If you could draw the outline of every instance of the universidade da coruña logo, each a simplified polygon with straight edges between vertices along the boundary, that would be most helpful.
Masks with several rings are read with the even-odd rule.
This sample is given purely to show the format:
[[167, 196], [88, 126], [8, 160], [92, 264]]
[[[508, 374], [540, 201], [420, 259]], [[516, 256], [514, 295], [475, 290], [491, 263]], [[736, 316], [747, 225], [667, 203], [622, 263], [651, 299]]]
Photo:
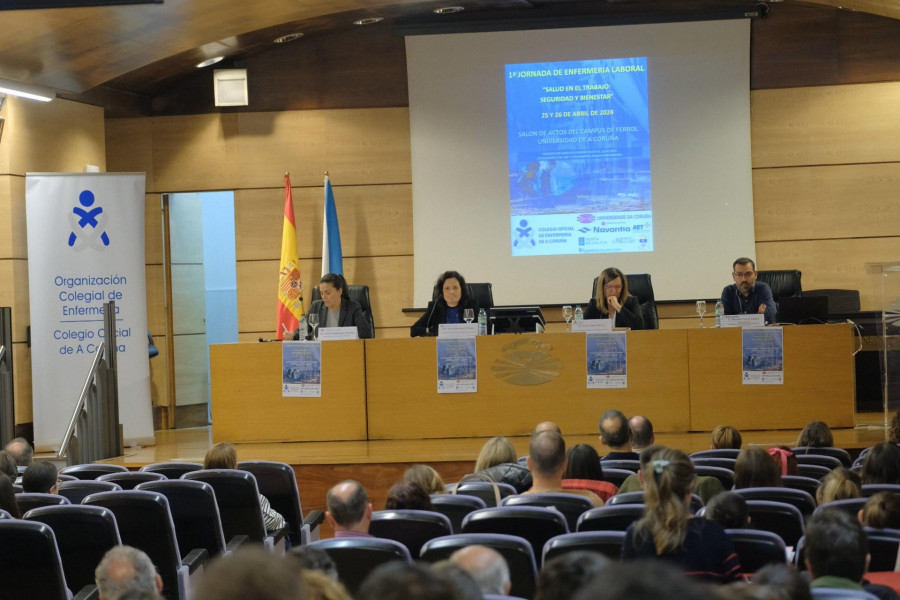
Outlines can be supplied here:
[[110, 239], [106, 227], [108, 215], [100, 205], [95, 206], [95, 197], [93, 192], [89, 190], [84, 190], [79, 194], [78, 203], [69, 214], [70, 230], [68, 241], [68, 246], [78, 251], [88, 248], [101, 251], [110, 245]]

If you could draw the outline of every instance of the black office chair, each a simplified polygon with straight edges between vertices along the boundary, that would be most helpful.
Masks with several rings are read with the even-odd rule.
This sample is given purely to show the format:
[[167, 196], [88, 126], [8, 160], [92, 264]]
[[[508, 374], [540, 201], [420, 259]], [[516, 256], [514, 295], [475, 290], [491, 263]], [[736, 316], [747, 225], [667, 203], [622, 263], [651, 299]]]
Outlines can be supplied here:
[[169, 479], [179, 479], [185, 473], [203, 469], [203, 465], [198, 463], [178, 461], [169, 461], [171, 462], [154, 463], [141, 467], [140, 471], [146, 471], [160, 473]]
[[393, 540], [376, 538], [361, 538], [333, 538], [312, 542], [309, 546], [325, 551], [334, 562], [337, 568], [339, 580], [344, 584], [350, 594], [354, 595], [362, 582], [374, 569], [383, 564], [397, 560], [411, 562], [411, 558], [406, 546]]
[[324, 512], [320, 510], [311, 511], [304, 519], [295, 472], [292, 467], [286, 463], [271, 461], [243, 461], [238, 463], [238, 468], [252, 473], [256, 479], [259, 491], [270, 503], [273, 509], [283, 516], [289, 527], [292, 546], [306, 544], [319, 538], [319, 526], [324, 520]]
[[106, 481], [88, 480], [78, 480], [59, 483], [58, 488], [59, 495], [67, 498], [71, 504], [80, 504], [85, 497], [95, 493], [111, 491], [121, 491], [122, 489], [118, 484]]
[[[765, 282], [770, 286], [775, 304], [777, 309], [781, 298], [785, 297], [802, 296], [802, 290], [801, 279], [802, 273], [798, 270], [769, 270], [769, 271], [757, 271], [757, 280]], [[777, 315], [779, 310], [775, 310]]]
[[594, 508], [592, 502], [586, 497], [577, 494], [557, 493], [535, 493], [512, 496], [505, 498], [501, 501], [501, 506], [535, 506], [554, 509], [558, 511], [565, 517], [569, 531], [574, 532], [579, 518], [583, 513]]
[[823, 455], [837, 458], [843, 466], [850, 468], [852, 464], [850, 453], [844, 449], [833, 447], [796, 447], [791, 449], [796, 456], [809, 455]]
[[602, 507], [592, 509], [584, 513], [578, 520], [577, 527], [577, 532], [590, 531], [625, 531], [635, 521], [643, 517], [645, 508], [643, 503], [615, 505], [608, 504]]
[[887, 571], [894, 571], [900, 546], [900, 530], [892, 529], [881, 529], [864, 527], [868, 539], [870, 555], [871, 556], [868, 571], [876, 572]]
[[785, 542], [777, 534], [767, 531], [748, 529], [725, 529], [726, 533], [731, 540], [735, 551], [738, 556], [742, 571], [746, 574], [754, 573], [769, 564], [787, 564], [787, 559]]
[[73, 476], [78, 479], [83, 480], [93, 480], [104, 474], [128, 472], [126, 467], [119, 465], [91, 463], [89, 464], [74, 465], [65, 467], [60, 471], [60, 474]]
[[161, 473], [157, 473], [146, 471], [129, 471], [118, 473], [109, 473], [98, 477], [96, 481], [105, 481], [114, 483], [118, 485], [123, 489], [133, 489], [141, 483], [152, 481], [166, 480], [166, 476]]
[[569, 532], [566, 518], [562, 513], [542, 507], [530, 506], [503, 506], [483, 509], [469, 514], [463, 521], [462, 532], [466, 534], [471, 533], [492, 533], [521, 536], [532, 544], [534, 556], [540, 556], [544, 545], [550, 538]]
[[492, 292], [492, 283], [468, 283], [469, 296], [474, 299], [479, 309], [483, 308], [487, 311], [494, 307], [494, 302]]
[[[365, 285], [355, 285], [347, 284], [347, 294], [351, 300], [359, 304], [363, 312], [368, 319], [373, 332], [375, 331], [375, 327], [369, 292], [369, 286]], [[321, 294], [318, 286], [314, 286], [311, 295], [311, 301], [321, 300]]]
[[103, 507], [82, 505], [59, 505], [36, 508], [23, 515], [25, 520], [43, 523], [51, 528], [55, 535], [67, 583], [70, 588], [78, 590], [95, 583], [95, 569], [107, 551], [121, 543], [116, 519], [111, 511]]
[[549, 560], [573, 551], [591, 551], [600, 553], [612, 560], [620, 560], [625, 538], [625, 531], [583, 531], [559, 535], [552, 538], [545, 544], [542, 555], [542, 565], [546, 565]]
[[409, 551], [411, 556], [419, 556], [422, 547], [428, 540], [452, 534], [453, 532], [450, 520], [439, 512], [423, 510], [385, 510], [373, 512], [368, 533], [378, 538], [389, 539], [402, 543]]
[[788, 503], [747, 499], [748, 513], [751, 519], [751, 525], [754, 529], [772, 532], [780, 536], [787, 546], [796, 546], [805, 531], [805, 525], [804, 518], [799, 509]]
[[486, 508], [486, 502], [477, 496], [462, 494], [431, 494], [430, 497], [435, 511], [444, 515], [450, 520], [453, 533], [459, 533], [464, 519], [468, 514], [480, 509]]
[[[637, 298], [640, 306], [644, 323], [644, 329], [659, 329], [659, 319], [650, 274], [625, 274], [626, 278], [629, 294]], [[594, 280], [591, 292], [591, 297], [595, 297], [597, 287], [600, 277], [598, 276]]]

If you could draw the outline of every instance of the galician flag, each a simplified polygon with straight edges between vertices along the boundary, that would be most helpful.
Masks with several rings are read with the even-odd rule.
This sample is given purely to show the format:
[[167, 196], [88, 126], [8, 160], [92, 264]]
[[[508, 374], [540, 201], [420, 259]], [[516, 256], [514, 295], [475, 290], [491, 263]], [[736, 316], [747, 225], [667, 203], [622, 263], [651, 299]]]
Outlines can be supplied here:
[[276, 338], [280, 340], [284, 339], [284, 335], [297, 329], [299, 325], [299, 320], [304, 314], [302, 299], [302, 286], [297, 246], [296, 230], [289, 174], [285, 174], [285, 201], [278, 292]]
[[329, 178], [326, 172], [324, 186], [324, 209], [323, 232], [322, 263], [322, 276], [328, 273], [343, 274], [341, 243], [336, 208]]

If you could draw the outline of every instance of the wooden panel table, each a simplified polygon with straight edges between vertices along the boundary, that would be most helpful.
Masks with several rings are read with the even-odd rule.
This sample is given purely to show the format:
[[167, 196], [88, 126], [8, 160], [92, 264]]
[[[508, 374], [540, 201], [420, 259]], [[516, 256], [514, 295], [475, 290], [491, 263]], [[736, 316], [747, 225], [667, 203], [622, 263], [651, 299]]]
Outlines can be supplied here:
[[281, 397], [281, 359], [282, 345], [278, 343], [245, 343], [210, 346], [212, 388], [212, 432], [214, 441], [255, 442], [358, 440], [366, 440], [365, 377], [364, 341], [357, 340], [322, 343], [322, 398]]
[[741, 429], [786, 429], [803, 428], [809, 421], [820, 420], [832, 427], [852, 427], [854, 423], [855, 388], [853, 351], [855, 342], [850, 324], [784, 326], [784, 385], [743, 385], [741, 381], [741, 329], [688, 329], [690, 360], [691, 431], [710, 430], [719, 424], [729, 424]]
[[478, 392], [471, 394], [437, 394], [435, 339], [431, 338], [366, 340], [366, 355], [369, 439], [402, 439], [525, 435], [541, 420], [552, 420], [560, 424], [564, 434], [596, 434], [599, 416], [607, 409], [616, 408], [628, 414], [650, 414], [657, 431], [688, 431], [690, 418], [686, 330], [628, 332], [628, 389], [602, 390], [586, 389], [585, 338], [583, 334], [504, 335], [479, 337], [477, 341]]

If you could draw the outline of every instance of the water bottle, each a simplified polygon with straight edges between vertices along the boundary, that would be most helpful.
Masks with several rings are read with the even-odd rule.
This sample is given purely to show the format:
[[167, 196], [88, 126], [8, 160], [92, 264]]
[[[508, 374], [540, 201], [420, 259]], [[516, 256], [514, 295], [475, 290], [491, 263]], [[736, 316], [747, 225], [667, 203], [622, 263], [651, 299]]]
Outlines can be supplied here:
[[487, 317], [485, 309], [481, 308], [478, 314], [478, 335], [487, 335]]
[[305, 314], [299, 319], [298, 328], [298, 335], [297, 340], [305, 340], [308, 333], [307, 330], [307, 319]]
[[724, 306], [721, 300], [717, 300], [715, 307], [715, 328], [722, 328], [722, 318], [724, 314]]
[[578, 322], [583, 321], [583, 311], [582, 306], [578, 305], [575, 307], [574, 316], [574, 321]]

